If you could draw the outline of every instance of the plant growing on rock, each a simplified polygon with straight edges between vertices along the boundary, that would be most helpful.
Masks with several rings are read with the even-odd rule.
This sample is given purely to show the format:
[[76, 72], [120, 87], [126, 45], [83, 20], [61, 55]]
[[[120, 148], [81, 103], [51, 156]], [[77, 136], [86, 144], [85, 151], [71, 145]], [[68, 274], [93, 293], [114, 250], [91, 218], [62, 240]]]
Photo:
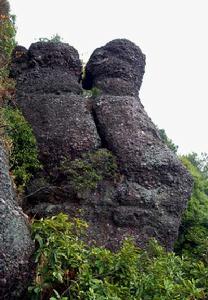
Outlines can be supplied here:
[[49, 38], [39, 38], [39, 42], [47, 42], [58, 43], [62, 42], [63, 39], [62, 38], [59, 34], [56, 34], [54, 35]]
[[77, 192], [81, 192], [87, 189], [95, 189], [100, 182], [105, 179], [109, 179], [116, 178], [118, 172], [118, 168], [115, 157], [113, 155], [109, 150], [105, 149], [100, 149], [94, 152], [84, 154], [81, 158], [70, 161], [65, 160], [62, 164], [62, 169], [74, 188]]
[[40, 163], [38, 159], [38, 152], [37, 148], [36, 141], [31, 128], [27, 122], [24, 118], [22, 114], [18, 109], [13, 109], [9, 107], [1, 109], [1, 117], [4, 121], [5, 135], [11, 142], [10, 170], [14, 177], [16, 183], [19, 188], [25, 186], [28, 182], [32, 176], [33, 172], [41, 168]]

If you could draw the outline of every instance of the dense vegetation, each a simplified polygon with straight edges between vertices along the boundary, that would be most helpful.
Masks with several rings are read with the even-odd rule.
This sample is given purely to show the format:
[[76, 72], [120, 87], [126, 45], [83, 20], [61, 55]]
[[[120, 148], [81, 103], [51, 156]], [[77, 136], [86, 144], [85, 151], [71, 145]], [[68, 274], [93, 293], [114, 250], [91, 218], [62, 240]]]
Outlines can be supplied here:
[[32, 300], [41, 299], [76, 299], [91, 300], [95, 299], [99, 300], [148, 299], [181, 299], [207, 299], [208, 295], [208, 270], [206, 262], [192, 260], [187, 257], [180, 257], [173, 253], [167, 253], [154, 240], [150, 242], [146, 250], [142, 250], [135, 246], [132, 240], [125, 240], [121, 250], [115, 253], [103, 248], [93, 247], [88, 247], [80, 238], [87, 225], [78, 219], [71, 220], [69, 221], [66, 215], [61, 214], [57, 216], [34, 222], [32, 228], [33, 237], [38, 245], [36, 253], [37, 271], [33, 285], [29, 289]]
[[14, 176], [15, 182], [19, 189], [23, 188], [29, 181], [33, 175], [35, 171], [41, 168], [40, 163], [38, 159], [38, 152], [37, 148], [36, 141], [31, 128], [19, 110], [8, 107], [0, 109], [0, 118], [1, 122], [4, 126], [4, 137], [10, 149], [10, 173]]
[[[187, 155], [180, 157], [182, 162], [190, 172], [194, 180], [194, 186], [192, 196], [188, 204], [188, 206], [183, 216], [181, 225], [179, 231], [179, 236], [175, 246], [175, 252], [180, 255], [185, 255], [192, 258], [196, 260], [203, 260], [207, 265], [208, 261], [208, 154], [202, 152], [200, 156], [193, 152]], [[176, 146], [172, 140], [168, 138], [166, 133], [164, 129], [160, 129], [159, 131], [161, 138], [164, 142], [173, 152], [177, 153], [178, 146]]]
[[205, 154], [200, 157], [194, 153], [180, 158], [191, 173], [194, 179], [194, 187], [193, 194], [183, 218], [178, 240], [174, 252], [167, 253], [156, 241], [152, 240], [145, 251], [134, 245], [133, 240], [125, 240], [119, 252], [114, 253], [106, 249], [86, 245], [81, 239], [88, 224], [78, 219], [69, 220], [67, 216], [63, 214], [54, 217], [36, 221], [32, 225], [33, 238], [37, 244], [37, 249], [35, 255], [37, 266], [36, 277], [29, 289], [31, 299], [35, 300], [44, 299], [59, 300], [80, 299], [99, 299], [115, 299], [120, 300], [127, 299], [144, 300], [161, 299], [165, 300], [178, 299], [182, 300], [203, 299], [208, 299], [208, 181], [207, 170], [208, 162]]
[[0, 0], [0, 104], [1, 106], [4, 101], [14, 89], [14, 81], [8, 78], [9, 71], [8, 70], [8, 66], [9, 64], [12, 51], [15, 45], [15, 34], [16, 32], [14, 22], [15, 24], [15, 20], [14, 16], [9, 15], [9, 6], [8, 1], [4, 0]]
[[16, 44], [15, 39], [15, 17], [10, 15], [9, 10], [9, 4], [7, 0], [0, 0], [0, 121], [1, 137], [5, 142], [10, 153], [10, 170], [11, 174], [14, 178], [16, 184], [20, 191], [30, 179], [35, 171], [40, 168], [40, 164], [38, 160], [38, 155], [36, 141], [31, 128], [24, 118], [20, 111], [9, 106], [8, 104], [15, 89], [15, 82], [9, 78], [9, 66], [12, 52]]
[[[200, 166], [197, 162], [202, 161], [196, 154], [192, 153], [193, 154], [181, 157], [182, 161], [188, 169], [192, 175], [194, 179], [194, 187], [192, 196], [190, 200], [186, 211], [183, 217], [182, 222], [180, 229], [178, 241], [176, 245], [176, 251], [181, 254], [185, 254], [202, 260], [208, 263], [208, 179], [207, 174], [205, 170], [208, 166], [206, 162]], [[192, 161], [193, 156], [197, 159], [195, 164], [193, 160]]]

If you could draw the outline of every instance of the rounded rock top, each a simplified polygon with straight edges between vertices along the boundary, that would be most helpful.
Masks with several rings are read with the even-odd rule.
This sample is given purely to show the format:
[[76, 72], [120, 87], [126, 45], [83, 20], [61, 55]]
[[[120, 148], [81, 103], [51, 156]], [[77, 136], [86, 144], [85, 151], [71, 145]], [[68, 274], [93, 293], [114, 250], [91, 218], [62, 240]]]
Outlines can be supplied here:
[[58, 42], [38, 42], [31, 44], [31, 45], [28, 51], [29, 58], [36, 61], [41, 66], [59, 66], [61, 65], [79, 68], [81, 72], [81, 63], [78, 52], [75, 48], [66, 43]]
[[106, 94], [121, 95], [137, 95], [141, 86], [143, 77], [145, 70], [145, 56], [137, 45], [130, 41], [126, 39], [116, 39], [111, 41], [104, 46], [96, 49], [91, 56], [86, 66], [86, 75], [83, 81], [83, 88], [87, 89], [91, 89], [92, 87], [96, 87], [100, 89]]
[[16, 77], [20, 75], [23, 71], [38, 69], [42, 68], [59, 69], [69, 73], [74, 76], [78, 79], [80, 76], [82, 70], [82, 66], [78, 51], [73, 47], [66, 43], [58, 42], [38, 42], [31, 44], [28, 50], [21, 46], [17, 46], [14, 50], [12, 56], [11, 73], [11, 77]]

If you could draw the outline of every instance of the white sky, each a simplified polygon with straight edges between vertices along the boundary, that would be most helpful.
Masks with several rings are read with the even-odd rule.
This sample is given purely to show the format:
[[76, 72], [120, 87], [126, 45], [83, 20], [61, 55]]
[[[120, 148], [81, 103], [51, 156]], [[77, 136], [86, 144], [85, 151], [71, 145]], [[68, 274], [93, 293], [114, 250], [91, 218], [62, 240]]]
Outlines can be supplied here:
[[169, 137], [179, 146], [179, 153], [198, 152], [208, 152], [208, 143], [207, 139], [208, 91], [207, 77], [208, 67], [208, 0], [107, 0], [103, 1], [95, 0], [10, 0], [12, 11], [17, 17], [17, 40], [19, 44], [27, 47], [40, 37], [50, 37], [57, 33], [67, 42], [78, 50], [82, 59], [86, 61], [94, 49], [103, 45], [114, 38], [127, 38], [138, 44], [146, 55], [146, 70], [140, 94], [141, 101], [152, 120], [161, 128], [165, 129]]

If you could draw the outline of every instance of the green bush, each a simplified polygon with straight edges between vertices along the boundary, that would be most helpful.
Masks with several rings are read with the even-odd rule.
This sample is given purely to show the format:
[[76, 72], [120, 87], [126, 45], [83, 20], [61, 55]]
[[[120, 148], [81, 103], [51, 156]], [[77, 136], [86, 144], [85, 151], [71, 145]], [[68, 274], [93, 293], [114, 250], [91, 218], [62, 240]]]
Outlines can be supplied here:
[[183, 156], [181, 159], [184, 164], [190, 172], [193, 177], [194, 181], [194, 187], [191, 199], [189, 201], [188, 206], [186, 210], [182, 219], [182, 223], [180, 227], [179, 233], [179, 237], [175, 248], [177, 253], [189, 255], [198, 259], [203, 259], [208, 265], [208, 192], [208, 180], [200, 170], [195, 166], [194, 166], [189, 158], [191, 156]]
[[114, 253], [109, 250], [102, 248], [87, 246], [80, 238], [84, 235], [83, 230], [88, 226], [83, 221], [76, 219], [70, 221], [67, 216], [62, 213], [57, 216], [36, 221], [32, 224], [32, 235], [37, 245], [35, 256], [37, 265], [36, 276], [33, 285], [29, 288], [31, 300], [47, 299], [100, 300], [171, 300], [176, 299], [180, 300], [203, 299], [207, 299], [208, 295], [208, 270], [204, 263], [200, 261], [196, 262], [184, 257], [181, 258], [173, 253], [167, 253], [155, 241], [151, 241], [146, 250], [142, 250], [134, 245], [133, 241], [129, 240], [125, 240], [122, 247], [118, 252]]
[[0, 25], [1, 29], [0, 34], [0, 53], [6, 58], [4, 59], [9, 59], [11, 55], [13, 49], [16, 44], [15, 40], [14, 38], [16, 33], [15, 26], [14, 27], [15, 20], [14, 16], [10, 16], [0, 15]]
[[76, 159], [73, 161], [69, 161], [65, 160], [62, 164], [62, 169], [71, 183], [74, 188], [77, 192], [81, 192], [90, 189], [95, 189], [100, 182], [105, 179], [111, 179], [116, 178], [117, 173], [118, 169], [115, 157], [113, 155], [109, 150], [105, 149], [100, 149], [96, 151], [84, 154], [81, 159]]
[[4, 121], [5, 131], [6, 136], [11, 140], [12, 148], [11, 146], [10, 165], [10, 169], [15, 179], [15, 181], [18, 187], [24, 187], [29, 180], [32, 176], [32, 173], [41, 168], [40, 163], [38, 159], [38, 152], [37, 148], [36, 141], [31, 128], [24, 118], [22, 114], [18, 109], [13, 109], [9, 107], [1, 109], [1, 117]]
[[10, 16], [0, 15], [0, 29], [1, 27], [0, 34], [0, 90], [1, 90], [5, 89], [5, 85], [7, 85], [9, 81], [9, 79], [7, 79], [8, 75], [8, 66], [10, 59], [12, 51], [16, 45], [15, 40], [15, 36], [16, 32], [14, 24], [15, 20], [13, 16]]

